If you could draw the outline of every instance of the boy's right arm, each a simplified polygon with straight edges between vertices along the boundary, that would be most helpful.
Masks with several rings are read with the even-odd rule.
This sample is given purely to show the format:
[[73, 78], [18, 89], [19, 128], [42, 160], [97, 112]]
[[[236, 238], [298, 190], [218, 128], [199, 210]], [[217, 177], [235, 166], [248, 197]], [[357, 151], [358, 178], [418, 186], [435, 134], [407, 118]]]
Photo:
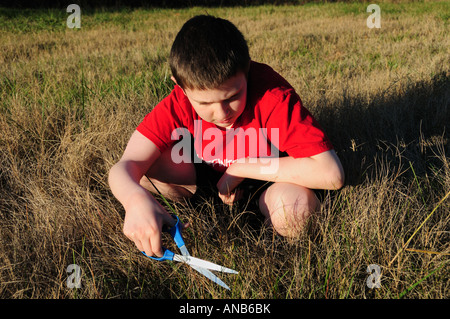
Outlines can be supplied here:
[[156, 145], [139, 132], [135, 131], [129, 141], [122, 157], [110, 170], [108, 181], [112, 192], [123, 206], [125, 210], [125, 215], [123, 231], [126, 236], [133, 241], [139, 250], [143, 251], [149, 256], [156, 255], [160, 257], [163, 255], [161, 244], [161, 234], [162, 226], [166, 224], [173, 226], [174, 220], [170, 215], [156, 200], [149, 192], [140, 185], [140, 180], [159, 156], [161, 154]]

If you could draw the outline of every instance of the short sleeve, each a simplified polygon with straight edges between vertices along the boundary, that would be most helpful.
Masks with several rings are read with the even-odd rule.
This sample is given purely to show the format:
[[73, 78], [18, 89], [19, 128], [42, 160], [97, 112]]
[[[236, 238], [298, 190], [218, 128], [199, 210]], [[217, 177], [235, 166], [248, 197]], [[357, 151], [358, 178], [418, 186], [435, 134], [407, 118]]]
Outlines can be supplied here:
[[[270, 115], [267, 120], [266, 127], [272, 132], [269, 136], [270, 142], [276, 146], [281, 152], [285, 152], [294, 158], [307, 157], [313, 156], [329, 150], [333, 148], [332, 144], [318, 123], [307, 109], [303, 106], [299, 96], [294, 90], [288, 90], [283, 97], [272, 110]], [[273, 134], [277, 132], [278, 130], [278, 134]]]
[[192, 114], [187, 114], [192, 106], [186, 104], [184, 101], [180, 101], [178, 92], [174, 89], [170, 94], [154, 107], [152, 111], [148, 113], [137, 127], [136, 130], [138, 131], [154, 143], [158, 148], [161, 154], [177, 140], [172, 139], [173, 135], [177, 128], [187, 128], [191, 124]]

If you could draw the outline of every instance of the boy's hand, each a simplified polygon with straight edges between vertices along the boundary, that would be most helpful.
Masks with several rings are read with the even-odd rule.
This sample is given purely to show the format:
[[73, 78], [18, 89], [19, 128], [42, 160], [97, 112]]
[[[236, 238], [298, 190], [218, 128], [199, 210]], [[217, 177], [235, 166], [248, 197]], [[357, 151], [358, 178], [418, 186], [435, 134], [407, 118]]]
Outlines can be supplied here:
[[232, 175], [232, 168], [231, 170], [232, 164], [225, 172], [220, 179], [217, 184], [219, 196], [224, 203], [230, 205], [242, 198], [243, 191], [236, 187], [245, 179], [240, 177]]
[[130, 199], [129, 203], [125, 208], [126, 212], [125, 217], [123, 231], [126, 236], [135, 243], [136, 247], [141, 251], [143, 251], [149, 256], [155, 255], [159, 257], [163, 256], [161, 240], [162, 225], [174, 226], [176, 221], [154, 198], [146, 194], [140, 194]]

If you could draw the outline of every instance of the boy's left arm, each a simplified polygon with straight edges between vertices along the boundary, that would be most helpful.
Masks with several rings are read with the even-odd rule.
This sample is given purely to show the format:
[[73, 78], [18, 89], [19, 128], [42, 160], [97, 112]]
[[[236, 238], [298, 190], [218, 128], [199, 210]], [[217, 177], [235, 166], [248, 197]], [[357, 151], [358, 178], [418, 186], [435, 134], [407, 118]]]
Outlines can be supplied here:
[[246, 158], [230, 165], [217, 184], [220, 196], [229, 196], [238, 185], [246, 178], [262, 180], [274, 182], [285, 182], [297, 184], [312, 189], [340, 189], [344, 183], [344, 172], [341, 163], [334, 150], [330, 150], [310, 157], [298, 158], [289, 157], [273, 158]]

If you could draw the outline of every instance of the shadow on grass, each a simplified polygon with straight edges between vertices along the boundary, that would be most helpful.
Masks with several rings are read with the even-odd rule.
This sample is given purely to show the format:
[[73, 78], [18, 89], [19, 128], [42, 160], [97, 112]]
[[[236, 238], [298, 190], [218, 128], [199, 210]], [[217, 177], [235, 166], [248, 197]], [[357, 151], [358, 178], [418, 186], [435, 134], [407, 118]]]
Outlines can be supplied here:
[[[399, 174], [406, 178], [406, 184], [416, 177], [425, 177], [434, 170], [440, 170], [443, 164], [439, 156], [449, 154], [448, 127], [450, 121], [449, 98], [450, 81], [444, 72], [434, 76], [431, 81], [423, 81], [405, 84], [402, 90], [388, 89], [375, 95], [369, 101], [361, 96], [350, 96], [347, 92], [343, 92], [342, 99], [332, 104], [323, 101], [314, 112], [315, 116], [329, 136], [343, 165], [346, 177], [346, 185], [355, 186], [367, 181], [376, 181], [383, 169], [382, 165], [387, 165], [390, 174]], [[257, 201], [240, 201], [235, 210], [254, 213], [241, 215], [250, 229], [257, 230], [264, 224], [264, 219], [256, 203]], [[194, 206], [204, 203], [206, 198], [216, 204], [222, 205], [213, 182], [202, 188], [191, 201]], [[329, 192], [334, 198], [340, 191], [320, 191], [316, 193], [324, 200]]]
[[328, 104], [326, 100], [318, 108], [315, 115], [332, 141], [344, 167], [347, 185], [357, 185], [361, 183], [368, 177], [374, 177], [377, 169], [373, 159], [378, 159], [390, 164], [390, 168], [396, 171], [410, 166], [409, 162], [401, 162], [402, 159], [410, 162], [417, 176], [424, 176], [437, 165], [443, 165], [436, 157], [438, 155], [449, 154], [448, 129], [450, 122], [449, 96], [450, 84], [447, 73], [443, 72], [434, 76], [431, 81], [423, 81], [406, 84], [404, 88], [397, 90], [390, 88], [377, 94], [369, 101], [361, 96], [350, 96], [344, 91], [341, 100], [334, 104]]

